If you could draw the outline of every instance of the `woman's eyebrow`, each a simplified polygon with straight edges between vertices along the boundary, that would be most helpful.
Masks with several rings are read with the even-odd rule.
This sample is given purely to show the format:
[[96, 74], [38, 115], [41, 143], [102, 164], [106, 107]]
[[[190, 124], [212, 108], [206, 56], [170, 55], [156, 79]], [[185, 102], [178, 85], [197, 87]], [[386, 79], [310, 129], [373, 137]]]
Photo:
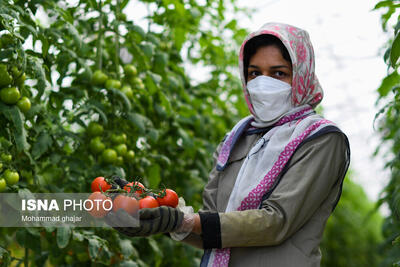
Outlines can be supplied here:
[[261, 68], [255, 65], [249, 65], [248, 68], [253, 68], [258, 69]]
[[269, 68], [276, 69], [281, 68], [285, 68], [290, 69], [290, 67], [286, 65], [275, 65], [277, 66], [272, 66]]
[[[285, 68], [290, 69], [290, 67], [286, 65], [274, 65], [276, 66], [272, 66], [269, 68], [274, 69]], [[249, 65], [248, 68], [260, 69], [260, 67], [256, 65]]]

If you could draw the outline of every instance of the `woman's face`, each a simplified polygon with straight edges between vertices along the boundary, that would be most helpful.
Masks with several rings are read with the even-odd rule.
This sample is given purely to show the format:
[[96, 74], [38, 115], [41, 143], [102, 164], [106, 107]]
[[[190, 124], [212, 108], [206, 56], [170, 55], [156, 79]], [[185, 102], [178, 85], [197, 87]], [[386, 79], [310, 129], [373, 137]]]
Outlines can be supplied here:
[[276, 79], [280, 80], [292, 85], [292, 67], [290, 62], [286, 61], [283, 57], [279, 48], [274, 45], [270, 45], [268, 46], [260, 47], [255, 54], [251, 57], [249, 61], [247, 82], [261, 75], [269, 76]]

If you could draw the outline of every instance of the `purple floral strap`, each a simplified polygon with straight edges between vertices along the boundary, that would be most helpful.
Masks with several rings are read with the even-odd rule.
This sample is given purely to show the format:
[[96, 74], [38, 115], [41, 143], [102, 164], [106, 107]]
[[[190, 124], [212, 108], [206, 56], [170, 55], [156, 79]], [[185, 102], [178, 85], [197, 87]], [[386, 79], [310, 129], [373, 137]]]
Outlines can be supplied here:
[[226, 138], [222, 146], [219, 154], [218, 157], [216, 168], [219, 172], [220, 171], [224, 170], [226, 166], [231, 152], [240, 136], [246, 131], [250, 124], [253, 120], [253, 117], [249, 117], [246, 119], [244, 119], [235, 126]]

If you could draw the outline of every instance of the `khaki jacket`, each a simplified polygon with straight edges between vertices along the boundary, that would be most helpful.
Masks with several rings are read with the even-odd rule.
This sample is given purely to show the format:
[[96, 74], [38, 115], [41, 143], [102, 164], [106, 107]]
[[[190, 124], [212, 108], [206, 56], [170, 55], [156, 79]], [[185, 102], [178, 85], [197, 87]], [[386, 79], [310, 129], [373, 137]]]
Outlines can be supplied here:
[[[283, 174], [277, 180], [273, 190], [263, 202], [260, 209], [224, 213], [232, 189], [241, 166], [251, 148], [263, 134], [243, 135], [234, 148], [225, 171], [219, 172], [214, 167], [203, 193], [203, 213], [217, 219], [213, 221], [201, 216], [203, 232], [202, 236], [190, 235], [185, 241], [198, 247], [215, 248], [213, 247], [231, 248], [229, 267], [236, 267], [242, 266], [251, 267], [320, 267], [321, 255], [319, 245], [322, 239], [324, 228], [327, 220], [340, 197], [342, 184], [349, 162], [349, 148], [346, 136], [337, 130], [307, 140], [298, 148], [287, 165]], [[215, 161], [218, 156], [220, 145], [214, 154]]]

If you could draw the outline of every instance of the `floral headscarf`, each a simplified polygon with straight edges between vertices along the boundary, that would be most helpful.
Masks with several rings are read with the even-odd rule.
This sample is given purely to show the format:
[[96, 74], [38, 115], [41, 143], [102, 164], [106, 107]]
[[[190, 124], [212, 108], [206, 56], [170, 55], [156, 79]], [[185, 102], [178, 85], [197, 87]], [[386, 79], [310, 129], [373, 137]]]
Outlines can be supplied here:
[[292, 103], [294, 107], [308, 104], [314, 107], [320, 103], [323, 97], [323, 91], [315, 74], [315, 65], [313, 48], [308, 34], [305, 30], [286, 24], [270, 22], [265, 24], [258, 30], [248, 35], [241, 46], [239, 57], [239, 64], [240, 72], [245, 98], [248, 106], [251, 113], [254, 114], [253, 107], [251, 103], [246, 85], [246, 80], [244, 76], [244, 48], [247, 42], [254, 37], [265, 34], [272, 35], [280, 39], [288, 51], [292, 62], [293, 73], [292, 88]]

